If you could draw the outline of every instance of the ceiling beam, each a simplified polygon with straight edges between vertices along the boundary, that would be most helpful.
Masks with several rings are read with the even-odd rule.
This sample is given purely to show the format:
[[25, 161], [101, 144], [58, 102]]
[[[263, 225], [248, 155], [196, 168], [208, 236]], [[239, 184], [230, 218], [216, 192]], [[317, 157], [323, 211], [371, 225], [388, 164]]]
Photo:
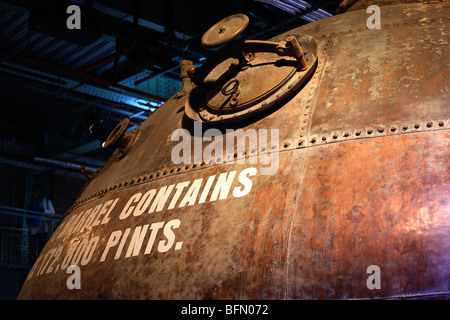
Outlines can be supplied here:
[[37, 65], [39, 65], [50, 68], [56, 71], [60, 71], [75, 77], [94, 82], [103, 85], [107, 86], [112, 87], [150, 99], [162, 102], [166, 102], [166, 99], [144, 92], [131, 88], [109, 81], [75, 71], [63, 66], [56, 65], [45, 61], [8, 52], [0, 49], [0, 55], [12, 58], [16, 60]]

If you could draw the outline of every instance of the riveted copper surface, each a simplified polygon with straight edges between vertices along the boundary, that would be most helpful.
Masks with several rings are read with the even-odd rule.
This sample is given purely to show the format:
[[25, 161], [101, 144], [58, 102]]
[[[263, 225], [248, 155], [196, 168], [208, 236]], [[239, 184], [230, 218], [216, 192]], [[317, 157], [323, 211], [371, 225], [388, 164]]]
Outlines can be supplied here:
[[[428, 4], [417, 3], [382, 7], [382, 29], [367, 30], [365, 10], [349, 12], [300, 27], [285, 34], [306, 34], [317, 39], [317, 65], [311, 78], [293, 97], [256, 118], [233, 124], [234, 129], [279, 129], [279, 143], [223, 153], [212, 161], [201, 161], [188, 164], [173, 164], [170, 153], [178, 142], [170, 139], [174, 130], [184, 128], [189, 132], [191, 144], [200, 143], [202, 152], [209, 144], [200, 139], [207, 127], [196, 133], [192, 119], [183, 113], [187, 95], [179, 95], [169, 100], [141, 125], [141, 137], [125, 157], [119, 161], [115, 154], [86, 186], [45, 248], [22, 289], [20, 298], [79, 299], [341, 299], [449, 297], [450, 234], [449, 191], [450, 166], [449, 162], [450, 124], [448, 82], [448, 2]], [[227, 198], [168, 209], [169, 202], [159, 211], [120, 218], [129, 199], [136, 195], [200, 179], [202, 189], [210, 177], [234, 171], [238, 173], [255, 167], [251, 190], [244, 197], [236, 197], [229, 193]], [[69, 290], [66, 285], [67, 275], [64, 267], [72, 258], [79, 262], [83, 281], [81, 290]], [[175, 239], [169, 250], [164, 251], [168, 238], [160, 232], [152, 240], [149, 229], [178, 220], [180, 224], [172, 229]], [[275, 175], [260, 175], [263, 165], [258, 161], [268, 155], [279, 156], [279, 169]], [[369, 289], [367, 269], [372, 264], [381, 268], [381, 289]], [[91, 255], [78, 257], [69, 250], [73, 244], [97, 244]], [[115, 206], [100, 219], [81, 213], [108, 203], [110, 207], [117, 198]], [[132, 236], [136, 240], [144, 229], [144, 248], [136, 253], [129, 245]], [[108, 252], [105, 248], [115, 232], [129, 235], [126, 241], [118, 241]], [[65, 233], [73, 223], [80, 226], [78, 231]], [[143, 252], [147, 243], [154, 243], [149, 253]], [[244, 163], [223, 163], [231, 157]], [[235, 178], [231, 189], [242, 186]], [[222, 127], [224, 140], [229, 135]]]

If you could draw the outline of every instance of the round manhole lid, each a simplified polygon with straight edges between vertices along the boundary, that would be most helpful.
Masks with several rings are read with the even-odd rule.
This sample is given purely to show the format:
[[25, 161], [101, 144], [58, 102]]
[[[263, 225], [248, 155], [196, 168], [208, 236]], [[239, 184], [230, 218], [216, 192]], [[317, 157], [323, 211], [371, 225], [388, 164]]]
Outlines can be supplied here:
[[224, 44], [232, 40], [241, 34], [247, 27], [249, 22], [249, 18], [244, 14], [235, 14], [224, 19], [218, 22], [208, 29], [203, 36], [201, 40], [202, 46], [207, 47], [216, 47]]
[[[272, 41], [246, 41], [234, 47], [229, 55], [224, 54], [221, 59], [215, 57], [205, 70], [197, 72], [203, 76], [200, 84], [190, 92], [190, 96], [185, 106], [186, 114], [192, 119], [198, 121], [219, 123], [234, 122], [246, 119], [280, 103], [294, 94], [312, 77], [317, 61], [317, 41], [309, 35], [290, 35], [276, 38]], [[292, 43], [301, 48], [301, 64], [299, 56], [295, 57], [288, 44]], [[236, 55], [236, 52], [243, 52], [243, 54]], [[285, 53], [290, 50], [289, 54]]]

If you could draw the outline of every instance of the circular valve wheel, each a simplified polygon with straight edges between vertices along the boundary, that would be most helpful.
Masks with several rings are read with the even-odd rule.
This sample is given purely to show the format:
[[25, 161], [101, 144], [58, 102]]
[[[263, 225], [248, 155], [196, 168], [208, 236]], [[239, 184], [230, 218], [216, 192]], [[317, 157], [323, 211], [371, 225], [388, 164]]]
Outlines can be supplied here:
[[[271, 41], [248, 40], [242, 43], [237, 43], [229, 50], [225, 48], [217, 52], [217, 56], [213, 56], [200, 68], [193, 71], [193, 77], [196, 81], [197, 87], [193, 88], [185, 104], [185, 114], [193, 120], [208, 123], [220, 124], [235, 123], [252, 117], [287, 100], [295, 94], [307, 83], [314, 73], [317, 62], [317, 41], [309, 35], [295, 34], [276, 37]], [[218, 23], [212, 30], [217, 30]]]
[[249, 22], [249, 18], [244, 14], [235, 14], [224, 19], [218, 22], [208, 29], [203, 36], [201, 40], [202, 46], [207, 47], [215, 47], [220, 46], [232, 40], [241, 34], [247, 27]]

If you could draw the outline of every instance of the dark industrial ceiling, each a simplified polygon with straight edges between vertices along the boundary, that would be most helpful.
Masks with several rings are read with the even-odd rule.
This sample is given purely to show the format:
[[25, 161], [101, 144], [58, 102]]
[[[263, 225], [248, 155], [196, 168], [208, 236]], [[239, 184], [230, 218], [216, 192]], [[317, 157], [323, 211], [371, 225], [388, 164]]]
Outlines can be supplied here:
[[[200, 41], [202, 35], [214, 23], [232, 14], [245, 13], [250, 19], [250, 25], [241, 36], [246, 39], [266, 39], [309, 22], [329, 16], [334, 12], [340, 1], [256, 0], [213, 1], [209, 0], [181, 1], [174, 0], [130, 1], [111, 0], [83, 1], [43, 0], [39, 1], [23, 0], [0, 1], [0, 87], [1, 136], [0, 159], [3, 163], [20, 163], [49, 161], [68, 162], [95, 168], [102, 165], [112, 151], [102, 150], [98, 137], [110, 132], [125, 116], [130, 119], [131, 130], [136, 127], [167, 99], [182, 88], [179, 76], [179, 61], [188, 59], [199, 65], [213, 53], [213, 49], [202, 48]], [[77, 4], [82, 10], [82, 30], [69, 30], [66, 26], [66, 21], [69, 16], [64, 10], [71, 4]], [[99, 123], [106, 131], [101, 133]]]

